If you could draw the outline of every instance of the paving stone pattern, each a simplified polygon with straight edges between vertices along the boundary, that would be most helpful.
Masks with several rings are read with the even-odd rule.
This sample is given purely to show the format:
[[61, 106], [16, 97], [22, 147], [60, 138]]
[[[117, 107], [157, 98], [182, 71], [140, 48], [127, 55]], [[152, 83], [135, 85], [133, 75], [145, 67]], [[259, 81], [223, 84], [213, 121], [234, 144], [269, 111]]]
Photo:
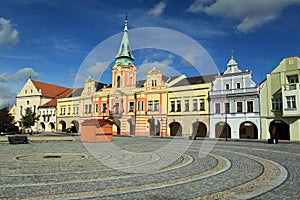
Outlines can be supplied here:
[[[192, 142], [185, 139], [176, 139], [137, 137], [114, 137], [113, 145], [103, 144], [83, 144], [79, 140], [71, 141], [30, 142], [29, 144], [11, 145], [4, 143], [0, 143], [0, 199], [7, 199], [138, 199], [269, 199], [300, 199], [300, 143], [289, 143], [269, 144], [262, 142], [230, 141], [218, 141], [210, 153], [203, 158], [199, 158], [199, 149], [203, 144], [203, 140], [196, 140]], [[112, 148], [116, 147], [121, 150], [117, 153]], [[164, 148], [172, 143], [172, 148]], [[164, 166], [160, 168], [156, 166]]]

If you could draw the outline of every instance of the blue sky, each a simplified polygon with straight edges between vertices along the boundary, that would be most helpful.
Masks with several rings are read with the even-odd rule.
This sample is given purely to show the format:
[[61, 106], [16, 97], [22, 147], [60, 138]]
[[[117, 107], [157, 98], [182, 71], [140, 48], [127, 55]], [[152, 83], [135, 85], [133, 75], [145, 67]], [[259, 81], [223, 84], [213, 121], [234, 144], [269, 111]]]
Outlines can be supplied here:
[[[253, 71], [253, 79], [258, 84], [275, 68], [284, 57], [299, 55], [300, 47], [300, 11], [300, 0], [171, 0], [157, 0], [153, 1], [139, 0], [122, 1], [116, 0], [54, 0], [50, 1], [42, 0], [0, 0], [0, 91], [2, 95], [0, 102], [0, 106], [12, 104], [14, 98], [29, 76], [36, 80], [72, 87], [74, 83], [74, 79], [82, 63], [86, 57], [98, 44], [123, 31], [125, 13], [128, 12], [129, 30], [146, 27], [157, 27], [171, 29], [184, 34], [197, 41], [209, 54], [221, 72], [225, 71], [226, 65], [233, 49], [235, 59], [239, 64], [240, 69]], [[174, 67], [180, 73], [184, 73], [190, 76], [194, 75], [177, 57], [168, 52], [146, 50], [134, 52], [136, 66], [145, 65], [149, 63], [162, 64]], [[112, 52], [118, 53], [118, 44], [110, 47]], [[91, 72], [97, 70], [97, 66], [91, 66]], [[131, 42], [136, 39], [129, 35]], [[104, 79], [110, 79], [109, 74]]]

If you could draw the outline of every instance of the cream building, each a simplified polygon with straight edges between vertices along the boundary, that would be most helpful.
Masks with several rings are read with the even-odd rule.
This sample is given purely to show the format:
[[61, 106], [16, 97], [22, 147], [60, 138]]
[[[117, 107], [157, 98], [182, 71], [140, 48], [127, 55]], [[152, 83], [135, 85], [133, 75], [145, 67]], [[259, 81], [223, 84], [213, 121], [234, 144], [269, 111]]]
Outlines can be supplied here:
[[260, 110], [261, 114], [262, 135], [262, 139], [266, 139], [270, 138], [271, 129], [275, 130], [276, 133], [281, 140], [285, 140], [300, 141], [300, 87], [299, 83], [300, 73], [300, 56], [294, 56], [292, 57], [288, 57], [283, 59], [279, 64], [271, 73], [267, 75], [266, 79], [260, 84], [260, 105], [262, 105]]
[[[22, 127], [20, 121], [22, 117], [25, 113], [25, 108], [30, 108], [39, 118], [39, 119], [32, 128], [33, 132], [44, 131], [49, 131], [56, 130], [55, 124], [56, 114], [55, 105], [56, 107], [56, 100], [71, 91], [71, 89], [64, 87], [28, 79], [24, 86], [18, 93], [16, 97], [16, 104], [15, 121], [17, 122], [16, 126]], [[47, 102], [51, 106], [47, 108]]]

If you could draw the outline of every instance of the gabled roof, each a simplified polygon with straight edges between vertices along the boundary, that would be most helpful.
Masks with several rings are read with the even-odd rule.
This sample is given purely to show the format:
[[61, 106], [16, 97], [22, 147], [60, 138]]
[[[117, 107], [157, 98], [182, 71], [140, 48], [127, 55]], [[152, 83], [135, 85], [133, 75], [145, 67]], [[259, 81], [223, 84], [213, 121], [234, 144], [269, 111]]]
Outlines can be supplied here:
[[136, 87], [139, 88], [144, 87], [144, 82], [145, 84], [146, 80], [138, 80], [136, 83]]
[[100, 82], [96, 82], [95, 85], [96, 91], [98, 91], [105, 87], [106, 87], [107, 84]]
[[180, 77], [180, 75], [176, 76], [172, 76], [170, 77], [163, 75], [162, 79], [165, 83], [169, 83], [179, 77]]
[[65, 98], [66, 97], [72, 93], [73, 89], [68, 88], [66, 89], [60, 93], [55, 96], [55, 98], [44, 104], [39, 107], [41, 108], [52, 107], [56, 107], [57, 103], [57, 100], [61, 98]]
[[76, 97], [81, 96], [82, 92], [84, 88], [77, 88], [73, 89], [73, 90], [67, 97], [66, 95], [67, 99], [69, 97]]
[[183, 86], [190, 85], [198, 84], [209, 83], [213, 81], [217, 75], [218, 74], [210, 74], [212, 75], [208, 75], [200, 76], [190, 77], [183, 79], [172, 86], [173, 87]]
[[46, 83], [42, 82], [34, 81], [36, 80], [31, 80], [34, 85], [35, 86], [37, 90], [42, 92], [42, 96], [45, 97], [54, 98], [58, 95], [66, 91], [66, 90], [70, 88], [68, 88], [56, 85]]

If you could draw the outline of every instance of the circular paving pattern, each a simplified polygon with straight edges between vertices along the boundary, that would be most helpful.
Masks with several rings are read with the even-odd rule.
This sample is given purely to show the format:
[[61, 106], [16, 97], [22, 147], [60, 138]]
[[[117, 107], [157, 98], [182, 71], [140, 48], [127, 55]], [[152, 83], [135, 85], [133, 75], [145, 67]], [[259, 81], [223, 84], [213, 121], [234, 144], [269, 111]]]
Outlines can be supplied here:
[[[12, 198], [37, 199], [151, 199], [247, 199], [251, 198], [258, 199], [296, 199], [300, 197], [300, 189], [291, 185], [300, 185], [299, 174], [299, 144], [280, 143], [276, 145], [270, 145], [260, 142], [225, 142], [219, 141], [208, 155], [204, 157], [199, 157], [199, 150], [204, 141], [196, 140], [185, 152], [180, 151], [180, 143], [185, 143], [186, 139], [178, 139], [178, 144], [173, 151], [158, 151], [168, 144], [172, 139], [128, 137], [124, 138], [114, 138], [113, 144], [125, 151], [118, 152], [99, 150], [98, 154], [91, 154], [81, 142], [58, 142], [36, 143], [17, 145], [0, 144], [1, 157], [0, 164], [1, 168], [0, 175], [0, 198], [8, 199]], [[150, 169], [148, 173], [140, 172], [141, 168]], [[161, 168], [156, 168], [152, 166], [166, 166]]]

